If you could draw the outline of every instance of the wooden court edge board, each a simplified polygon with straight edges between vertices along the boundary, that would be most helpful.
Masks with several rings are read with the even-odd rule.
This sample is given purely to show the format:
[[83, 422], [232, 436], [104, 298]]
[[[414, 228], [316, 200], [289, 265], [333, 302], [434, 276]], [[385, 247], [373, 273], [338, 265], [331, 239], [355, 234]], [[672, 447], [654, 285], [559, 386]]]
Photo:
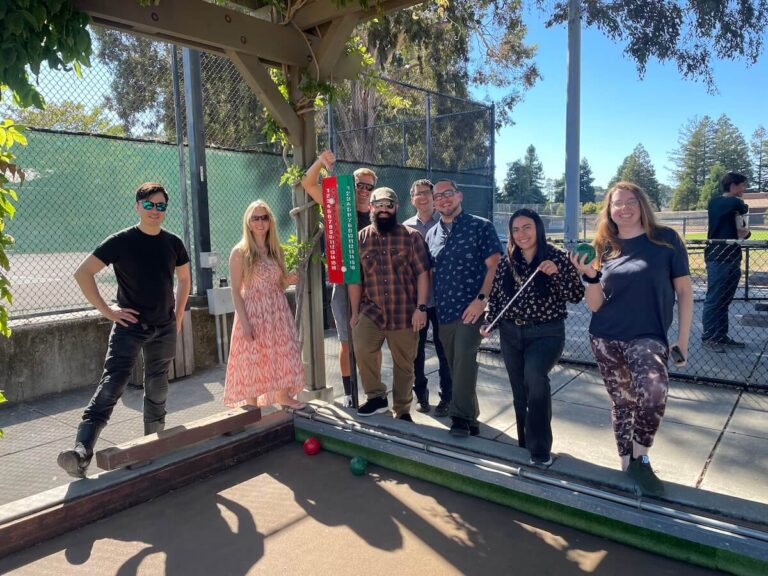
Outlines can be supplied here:
[[261, 409], [250, 408], [236, 408], [185, 424], [177, 426], [115, 446], [96, 452], [96, 462], [99, 468], [109, 471], [146, 461], [210, 438], [238, 431], [261, 420]]

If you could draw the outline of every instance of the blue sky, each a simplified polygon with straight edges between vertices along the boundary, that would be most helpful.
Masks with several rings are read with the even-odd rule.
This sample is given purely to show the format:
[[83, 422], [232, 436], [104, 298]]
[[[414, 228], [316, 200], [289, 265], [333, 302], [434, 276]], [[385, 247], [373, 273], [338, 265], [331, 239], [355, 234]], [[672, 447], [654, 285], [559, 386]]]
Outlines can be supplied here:
[[[586, 157], [592, 167], [596, 185], [606, 186], [622, 161], [639, 142], [648, 150], [660, 182], [674, 185], [669, 155], [678, 145], [679, 130], [691, 117], [708, 115], [714, 118], [726, 113], [749, 141], [753, 131], [761, 124], [768, 129], [768, 34], [760, 62], [750, 67], [743, 62], [718, 61], [713, 65], [719, 93], [715, 95], [708, 94], [704, 83], [681, 79], [674, 64], [660, 65], [656, 60], [649, 63], [644, 79], [640, 80], [634, 62], [623, 55], [622, 48], [595, 30], [583, 28], [582, 33], [581, 85], [581, 157]], [[496, 178], [499, 185], [503, 183], [508, 163], [523, 157], [529, 144], [534, 144], [547, 177], [557, 178], [564, 172], [567, 56], [567, 33], [564, 26], [547, 30], [537, 12], [528, 14], [528, 42], [539, 45], [536, 60], [543, 77], [512, 113], [515, 125], [501, 130], [496, 139]], [[483, 99], [487, 91], [477, 89], [473, 96]]]

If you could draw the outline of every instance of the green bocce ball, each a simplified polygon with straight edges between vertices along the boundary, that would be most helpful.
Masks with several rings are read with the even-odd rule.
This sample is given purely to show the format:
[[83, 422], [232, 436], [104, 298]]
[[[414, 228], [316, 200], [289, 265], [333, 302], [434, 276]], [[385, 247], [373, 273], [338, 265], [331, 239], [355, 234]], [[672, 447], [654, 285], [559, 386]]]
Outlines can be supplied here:
[[350, 462], [350, 469], [353, 475], [360, 476], [364, 474], [366, 470], [368, 463], [364, 458], [358, 457], [353, 457]]
[[582, 256], [586, 255], [585, 264], [589, 264], [595, 257], [595, 252], [594, 247], [590, 244], [585, 243], [581, 243], [576, 245], [575, 251], [578, 259], [581, 260]]

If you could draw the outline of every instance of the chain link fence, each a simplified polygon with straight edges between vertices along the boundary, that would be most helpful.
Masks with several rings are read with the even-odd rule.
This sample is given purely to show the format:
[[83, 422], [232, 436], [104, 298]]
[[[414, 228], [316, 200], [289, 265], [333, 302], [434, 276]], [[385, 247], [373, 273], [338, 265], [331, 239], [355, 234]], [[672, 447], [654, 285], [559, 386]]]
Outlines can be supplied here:
[[[670, 364], [670, 372], [673, 376], [705, 381], [746, 384], [758, 388], [768, 389], [768, 260], [768, 240], [731, 241], [686, 239], [694, 298], [694, 308], [687, 365], [681, 369]], [[566, 322], [566, 342], [562, 359], [567, 362], [596, 365], [588, 340], [588, 332], [591, 314], [583, 302], [576, 305], [568, 305], [568, 318]], [[711, 246], [707, 260], [723, 260], [736, 244], [741, 246], [741, 259], [738, 278], [734, 273], [728, 278], [709, 276], [704, 253], [707, 246]], [[711, 324], [716, 323], [727, 327], [726, 334], [744, 346], [704, 344], [705, 332], [704, 327], [705, 307]], [[483, 343], [486, 363], [503, 368], [503, 362], [499, 354], [498, 331]], [[509, 213], [494, 213], [495, 223], [500, 235], [508, 236]], [[669, 336], [671, 342], [675, 340], [677, 332], [677, 309]], [[557, 216], [541, 216], [547, 226]], [[554, 237], [552, 242], [562, 248], [562, 238]], [[671, 223], [660, 218], [667, 226]]]
[[[144, 181], [160, 181], [171, 196], [165, 227], [185, 239], [195, 266], [197, 257], [188, 160], [186, 96], [182, 51], [172, 45], [94, 27], [95, 47], [94, 66], [80, 79], [68, 73], [43, 70], [39, 78], [40, 88], [49, 106], [45, 111], [21, 111], [6, 103], [0, 107], [0, 114], [28, 125], [29, 146], [14, 149], [28, 177], [20, 191], [17, 215], [6, 228], [17, 241], [10, 252], [13, 303], [10, 307], [11, 323], [23, 323], [35, 316], [91, 309], [71, 276], [79, 263], [107, 236], [136, 223], [133, 191]], [[327, 115], [319, 114], [319, 148], [337, 142], [340, 173], [350, 173], [362, 163], [376, 170], [380, 183], [396, 189], [401, 197], [403, 219], [413, 214], [408, 193], [412, 181], [425, 177], [454, 179], [467, 187], [466, 205], [470, 211], [490, 217], [492, 202], [490, 107], [390, 82], [390, 90], [408, 104], [401, 113], [382, 102], [373, 118], [396, 124], [397, 137], [388, 136], [391, 126], [354, 125], [355, 109], [340, 97], [334, 113], [347, 119], [346, 129], [337, 131]], [[261, 197], [273, 208], [283, 243], [296, 231], [289, 213], [292, 203], [290, 187], [278, 183], [287, 166], [280, 147], [265, 138], [266, 112], [229, 59], [202, 52], [201, 65], [211, 250], [221, 255], [213, 279], [229, 277], [228, 254], [242, 234], [242, 214], [249, 203]], [[111, 268], [96, 277], [106, 300], [115, 299], [116, 283]], [[463, 145], [469, 141], [446, 115], [456, 112], [454, 124], [465, 123], [480, 132], [473, 147]], [[428, 139], [429, 105], [441, 126]], [[406, 130], [407, 155], [403, 162], [401, 135]], [[349, 81], [341, 90], [363, 90]], [[461, 157], [451, 154], [451, 148], [467, 150]], [[466, 141], [452, 146], [451, 137]]]

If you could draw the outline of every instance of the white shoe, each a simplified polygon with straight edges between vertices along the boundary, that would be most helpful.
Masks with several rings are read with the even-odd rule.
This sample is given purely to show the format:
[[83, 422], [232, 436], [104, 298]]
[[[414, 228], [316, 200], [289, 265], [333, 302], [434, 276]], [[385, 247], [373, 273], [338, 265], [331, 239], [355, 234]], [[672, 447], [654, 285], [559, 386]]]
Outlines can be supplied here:
[[351, 408], [353, 405], [353, 399], [351, 395], [345, 395], [343, 398], [342, 402], [342, 406], [346, 408]]

